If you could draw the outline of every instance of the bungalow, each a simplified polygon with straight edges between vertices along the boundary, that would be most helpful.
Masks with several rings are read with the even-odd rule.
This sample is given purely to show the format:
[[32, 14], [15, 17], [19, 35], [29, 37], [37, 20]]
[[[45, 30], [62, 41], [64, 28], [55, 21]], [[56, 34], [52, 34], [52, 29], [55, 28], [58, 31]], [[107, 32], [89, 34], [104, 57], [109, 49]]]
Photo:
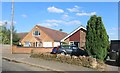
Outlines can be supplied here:
[[61, 40], [61, 42], [64, 42], [70, 45], [75, 45], [82, 49], [84, 49], [86, 40], [86, 31], [87, 31], [85, 27], [81, 26], [79, 27], [73, 31], [68, 35]]
[[31, 31], [25, 34], [22, 35], [24, 36], [20, 35], [22, 37], [24, 37], [20, 40], [20, 44], [21, 44], [26, 47], [55, 47], [59, 45], [60, 45], [60, 41], [66, 36], [67, 36], [67, 33], [56, 30], [55, 30], [48, 28], [42, 26], [36, 25]]

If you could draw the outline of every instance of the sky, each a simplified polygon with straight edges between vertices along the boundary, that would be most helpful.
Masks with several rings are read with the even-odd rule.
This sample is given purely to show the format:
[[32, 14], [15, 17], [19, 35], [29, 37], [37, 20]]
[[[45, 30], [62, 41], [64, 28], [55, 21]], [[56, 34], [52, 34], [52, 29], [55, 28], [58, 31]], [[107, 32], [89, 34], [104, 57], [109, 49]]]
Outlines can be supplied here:
[[[87, 23], [87, 22], [90, 18], [91, 15], [94, 15], [101, 16], [105, 27], [108, 35], [109, 35], [110, 40], [114, 40], [118, 39], [118, 30], [120, 30], [120, 27], [118, 27], [118, 3], [116, 2], [15, 2], [14, 5], [14, 25], [17, 32], [27, 32], [31, 31], [32, 28], [36, 25], [44, 26], [49, 28], [57, 30], [62, 29], [63, 29], [63, 32], [65, 32], [69, 34], [71, 32], [77, 28], [82, 25], [82, 26], [86, 27]], [[2, 2], [2, 20], [0, 20], [2, 23], [6, 21], [8, 22], [7, 28], [8, 27], [9, 29], [11, 18], [11, 2]]]

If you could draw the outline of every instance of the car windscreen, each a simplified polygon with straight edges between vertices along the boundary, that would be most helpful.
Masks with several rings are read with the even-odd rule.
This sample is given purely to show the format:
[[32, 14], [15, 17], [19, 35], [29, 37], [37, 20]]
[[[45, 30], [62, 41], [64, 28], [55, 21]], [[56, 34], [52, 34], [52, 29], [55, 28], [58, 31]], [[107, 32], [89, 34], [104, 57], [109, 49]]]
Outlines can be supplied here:
[[78, 47], [74, 46], [72, 46], [72, 49], [78, 49]]
[[66, 45], [62, 46], [61, 47], [61, 48], [68, 49], [70, 49], [70, 46]]

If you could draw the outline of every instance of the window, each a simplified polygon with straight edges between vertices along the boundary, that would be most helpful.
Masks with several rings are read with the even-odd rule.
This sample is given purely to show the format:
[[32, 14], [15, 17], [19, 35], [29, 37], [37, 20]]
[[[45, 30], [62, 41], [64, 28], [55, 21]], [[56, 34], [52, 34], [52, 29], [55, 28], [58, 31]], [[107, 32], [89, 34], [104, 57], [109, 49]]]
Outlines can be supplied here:
[[74, 42], [70, 42], [70, 45], [74, 45]]
[[38, 36], [40, 35], [40, 32], [38, 31], [34, 31], [33, 35]]
[[74, 45], [78, 47], [80, 47], [80, 43], [79, 42], [71, 41], [70, 40], [69, 45]]
[[79, 49], [75, 46], [71, 47], [74, 49]]
[[30, 47], [30, 45], [31, 45], [29, 41], [26, 41], [24, 45], [26, 47]]

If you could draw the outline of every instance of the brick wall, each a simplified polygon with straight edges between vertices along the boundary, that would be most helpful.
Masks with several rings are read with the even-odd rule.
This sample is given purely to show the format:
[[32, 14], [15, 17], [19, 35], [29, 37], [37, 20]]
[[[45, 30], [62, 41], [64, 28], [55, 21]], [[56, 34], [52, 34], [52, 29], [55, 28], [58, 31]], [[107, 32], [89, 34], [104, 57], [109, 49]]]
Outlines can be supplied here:
[[35, 53], [40, 53], [51, 52], [52, 50], [52, 48], [39, 48], [27, 47], [21, 47], [13, 46], [12, 49], [12, 53], [21, 54], [27, 54], [31, 53], [31, 51]]
[[82, 29], [81, 28], [80, 35], [80, 47], [83, 49], [85, 47], [86, 39], [86, 31]]
[[81, 29], [75, 33], [68, 38], [64, 40], [65, 42], [69, 43], [71, 41], [76, 41], [80, 42], [80, 48], [83, 49], [84, 49], [86, 41], [86, 30], [82, 29]]

